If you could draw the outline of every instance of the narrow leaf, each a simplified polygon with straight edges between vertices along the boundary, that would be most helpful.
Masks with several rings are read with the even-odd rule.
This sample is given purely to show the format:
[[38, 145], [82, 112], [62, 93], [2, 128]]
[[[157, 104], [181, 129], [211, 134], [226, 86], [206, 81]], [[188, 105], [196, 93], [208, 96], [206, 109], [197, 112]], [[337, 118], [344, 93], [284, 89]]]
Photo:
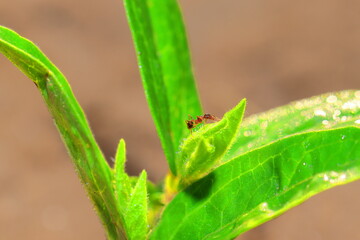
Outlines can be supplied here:
[[131, 184], [129, 178], [129, 177], [125, 171], [126, 153], [125, 142], [122, 138], [120, 141], [116, 152], [114, 170], [114, 184], [115, 192], [120, 209], [123, 214], [124, 217], [128, 206], [128, 202], [130, 198], [131, 188]]
[[175, 160], [175, 155], [183, 138], [189, 134], [184, 126], [184, 121], [189, 115], [198, 115], [202, 114], [201, 107], [193, 77], [190, 60], [190, 56], [183, 23], [180, 11], [178, 6], [176, 0], [166, 0], [162, 1], [152, 0], [124, 0], [128, 20], [135, 44], [140, 71], [147, 100], [168, 162], [172, 173], [176, 175]]
[[111, 181], [111, 171], [106, 161], [93, 136], [81, 107], [77, 102], [68, 83], [63, 75], [37, 47], [33, 43], [14, 32], [4, 27], [0, 26], [0, 51], [37, 85], [48, 108], [52, 116], [73, 161], [80, 178], [84, 185], [106, 229], [109, 239], [126, 239], [125, 230], [123, 226], [124, 220], [119, 214], [118, 207], [114, 194]]
[[145, 240], [148, 232], [147, 209], [148, 211], [147, 200], [147, 175], [144, 170], [139, 177], [137, 182], [131, 193], [131, 194], [126, 215], [126, 223], [128, 236], [130, 240]]
[[270, 219], [299, 204], [313, 195], [326, 189], [353, 181], [360, 178], [360, 128], [350, 126], [333, 130], [327, 130], [305, 133], [285, 138], [242, 155], [222, 165], [204, 178], [193, 184], [175, 197], [166, 208], [159, 223], [151, 235], [151, 239], [185, 240], [190, 239], [194, 240], [203, 239], [233, 239], [238, 235]]
[[199, 179], [208, 173], [222, 162], [222, 157], [229, 148], [234, 140], [234, 138], [239, 130], [246, 104], [246, 100], [244, 98], [238, 105], [223, 116], [222, 120], [216, 123], [207, 124], [187, 138], [180, 147], [180, 152], [177, 159], [177, 177], [180, 178], [180, 184], [185, 186]]

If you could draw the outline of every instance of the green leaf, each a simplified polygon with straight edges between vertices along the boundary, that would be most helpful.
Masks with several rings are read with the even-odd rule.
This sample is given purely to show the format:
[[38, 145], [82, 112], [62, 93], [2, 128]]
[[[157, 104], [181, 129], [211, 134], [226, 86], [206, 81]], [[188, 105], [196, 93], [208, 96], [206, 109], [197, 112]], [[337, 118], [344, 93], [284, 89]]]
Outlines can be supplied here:
[[125, 216], [126, 230], [128, 239], [140, 240], [145, 239], [148, 231], [147, 210], [148, 212], [147, 199], [147, 176], [144, 170], [139, 177], [133, 177], [129, 178], [125, 171], [126, 154], [125, 141], [121, 139], [118, 146], [115, 159], [114, 172], [114, 184], [115, 192], [120, 208], [122, 215]]
[[176, 175], [175, 159], [175, 155], [183, 138], [189, 134], [185, 126], [184, 120], [190, 115], [198, 115], [202, 114], [201, 106], [196, 89], [192, 72], [188, 47], [183, 23], [180, 11], [178, 6], [176, 0], [166, 0], [162, 1], [152, 0], [124, 0], [125, 6], [130, 27], [135, 44], [140, 71], [147, 100], [168, 162], [172, 173]]
[[79, 176], [83, 183], [106, 229], [109, 239], [126, 239], [123, 217], [119, 214], [118, 207], [111, 182], [112, 178], [111, 170], [97, 144], [88, 125], [86, 118], [81, 108], [75, 98], [70, 87], [65, 78], [61, 73], [39, 49], [30, 41], [20, 36], [15, 32], [4, 27], [0, 26], [0, 51], [36, 84], [52, 116], [73, 161]]
[[126, 214], [126, 223], [128, 236], [130, 240], [145, 240], [148, 232], [147, 209], [148, 211], [147, 198], [147, 174], [143, 170], [136, 184], [131, 193], [129, 201], [128, 208]]
[[348, 90], [335, 93], [329, 93], [295, 102], [271, 110], [245, 119], [244, 120], [238, 133], [236, 140], [230, 150], [224, 158], [229, 159], [251, 150], [272, 142], [287, 136], [304, 132], [318, 130], [324, 130], [336, 127], [356, 125], [360, 126], [360, 90]]
[[125, 142], [122, 138], [118, 145], [117, 151], [116, 152], [114, 168], [114, 186], [115, 192], [120, 209], [125, 217], [125, 213], [128, 206], [128, 202], [130, 198], [131, 189], [131, 185], [129, 177], [125, 171], [126, 153]]
[[360, 128], [350, 126], [338, 129], [308, 132], [288, 137], [256, 149], [239, 156], [219, 167], [205, 177], [178, 194], [166, 208], [159, 223], [151, 235], [151, 239], [184, 240], [190, 239], [194, 240], [201, 239], [233, 239], [238, 235], [262, 223], [279, 215], [285, 211], [299, 204], [310, 197], [326, 189], [353, 181], [360, 178]]
[[177, 176], [180, 180], [180, 185], [186, 186], [209, 173], [209, 171], [213, 169], [222, 163], [223, 156], [229, 148], [234, 140], [236, 135], [239, 130], [246, 104], [246, 100], [244, 98], [238, 105], [223, 116], [222, 120], [216, 123], [207, 124], [187, 138], [180, 147], [180, 152], [177, 159]]

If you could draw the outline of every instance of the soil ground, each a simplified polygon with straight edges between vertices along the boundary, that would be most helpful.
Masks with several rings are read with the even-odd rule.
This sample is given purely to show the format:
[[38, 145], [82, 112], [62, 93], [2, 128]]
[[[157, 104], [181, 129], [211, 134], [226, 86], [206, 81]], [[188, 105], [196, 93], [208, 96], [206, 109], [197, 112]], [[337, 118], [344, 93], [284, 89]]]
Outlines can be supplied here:
[[[246, 96], [248, 100], [247, 116], [296, 100], [331, 91], [360, 88], [360, 1], [350, 0], [308, 0], [304, 1], [266, 0], [196, 0], [181, 0], [187, 26], [196, 76], [205, 111], [220, 116]], [[115, 1], [31, 0], [0, 1], [0, 24], [11, 28], [35, 42], [63, 72], [70, 82], [74, 92], [85, 111], [98, 141], [108, 159], [114, 156], [117, 143], [121, 137], [126, 140], [128, 161], [127, 168], [131, 174], [137, 174], [145, 167], [153, 181], [159, 181], [167, 171], [164, 157], [149, 112], [142, 89], [133, 47], [121, 0]], [[34, 85], [3, 57], [0, 57], [0, 213], [0, 239], [64, 239], [71, 240], [86, 239], [90, 240], [105, 239], [103, 230], [77, 178], [70, 160], [51, 119]], [[245, 234], [238, 239], [286, 240], [359, 239], [358, 222], [360, 195], [360, 182], [326, 191], [280, 217]]]

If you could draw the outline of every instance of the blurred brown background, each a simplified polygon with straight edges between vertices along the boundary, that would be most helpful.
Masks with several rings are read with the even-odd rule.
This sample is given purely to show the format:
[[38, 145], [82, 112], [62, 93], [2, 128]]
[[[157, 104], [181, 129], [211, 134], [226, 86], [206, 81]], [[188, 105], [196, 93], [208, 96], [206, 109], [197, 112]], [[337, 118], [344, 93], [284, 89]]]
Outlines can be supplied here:
[[[276, 1], [271, 0], [181, 0], [189, 36], [195, 72], [205, 111], [220, 116], [244, 97], [248, 98], [247, 115], [255, 113], [299, 99], [327, 92], [360, 87], [360, 2], [353, 0]], [[100, 1], [68, 0], [13, 0], [0, 2], [0, 24], [11, 28], [35, 42], [63, 72], [70, 82], [75, 94], [85, 111], [96, 136], [108, 159], [112, 157], [119, 139], [124, 137], [127, 143], [128, 171], [132, 174], [137, 174], [145, 167], [153, 181], [159, 181], [166, 173], [166, 163], [149, 113], [140, 82], [134, 51], [121, 0]], [[47, 111], [34, 85], [3, 57], [0, 57], [0, 225], [0, 239], [90, 239], [105, 239], [103, 230], [77, 178], [70, 160]], [[358, 228], [360, 209], [360, 183], [354, 183], [325, 192], [278, 218], [244, 235], [238, 239], [261, 239], [266, 240], [299, 239], [360, 239]]]

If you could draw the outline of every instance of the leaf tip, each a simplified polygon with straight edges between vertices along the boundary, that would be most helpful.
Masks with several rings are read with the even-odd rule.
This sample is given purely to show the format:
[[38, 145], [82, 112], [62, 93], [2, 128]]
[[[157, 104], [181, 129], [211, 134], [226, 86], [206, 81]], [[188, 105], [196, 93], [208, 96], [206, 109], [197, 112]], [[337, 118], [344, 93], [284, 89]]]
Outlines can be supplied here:
[[125, 140], [122, 138], [121, 138], [118, 145], [115, 156], [115, 164], [114, 168], [115, 170], [119, 168], [122, 169], [122, 173], [124, 171], [124, 167], [126, 159], [126, 147]]
[[139, 179], [144, 180], [148, 179], [147, 178], [147, 174], [146, 170], [142, 170], [139, 176]]

